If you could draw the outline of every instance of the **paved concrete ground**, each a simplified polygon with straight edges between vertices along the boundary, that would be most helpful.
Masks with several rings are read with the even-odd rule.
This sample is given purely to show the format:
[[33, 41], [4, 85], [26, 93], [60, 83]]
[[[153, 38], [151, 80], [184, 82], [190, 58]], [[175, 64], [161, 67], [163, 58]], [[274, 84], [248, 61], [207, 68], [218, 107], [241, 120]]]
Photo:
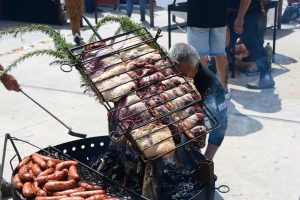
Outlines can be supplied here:
[[[215, 157], [215, 172], [218, 176], [217, 185], [226, 184], [232, 189], [228, 194], [216, 194], [216, 200], [297, 200], [300, 196], [300, 139], [299, 135], [300, 129], [300, 94], [298, 86], [300, 85], [300, 71], [299, 67], [300, 55], [299, 51], [300, 41], [300, 30], [291, 25], [283, 27], [278, 33], [275, 63], [273, 65], [273, 74], [277, 88], [260, 91], [249, 90], [245, 88], [246, 83], [257, 78], [257, 76], [248, 76], [238, 73], [236, 78], [230, 80], [230, 86], [232, 93], [232, 98], [229, 102], [229, 126], [226, 137], [220, 150]], [[89, 136], [107, 135], [106, 110], [92, 98], [83, 94], [80, 85], [79, 74], [75, 71], [64, 73], [57, 67], [49, 67], [50, 57], [39, 57], [23, 62], [13, 73], [22, 86], [23, 90], [51, 111], [77, 132], [85, 133]], [[76, 139], [64, 133], [66, 129], [39, 108], [23, 95], [19, 93], [9, 92], [0, 86], [0, 147], [2, 151], [5, 133], [10, 133], [14, 136], [28, 141], [41, 147], [62, 143]], [[0, 62], [6, 66], [24, 52], [28, 52], [30, 49], [9, 54], [1, 54], [20, 47], [27, 47], [35, 43], [34, 49], [41, 48], [48, 48], [52, 46], [51, 42], [38, 43], [49, 39], [43, 34], [29, 34], [24, 36], [22, 40], [5, 37], [0, 40]], [[150, 30], [154, 33], [159, 26], [163, 28], [163, 36], [158, 42], [167, 49], [167, 35], [166, 31], [167, 19], [166, 11], [158, 8], [155, 14], [156, 28]], [[4, 174], [5, 178], [9, 179], [11, 172], [8, 160], [15, 154], [12, 147], [8, 144]], [[25, 144], [16, 143], [23, 157], [37, 150]], [[186, 42], [186, 34], [178, 30], [172, 33], [173, 41], [180, 42]], [[12, 26], [17, 26], [29, 24], [20, 22], [0, 21], [0, 29]], [[112, 34], [116, 26], [108, 25], [100, 30], [100, 34], [104, 37]], [[63, 26], [55, 26], [71, 41], [70, 31], [68, 25]], [[105, 14], [124, 14], [124, 11], [118, 12], [113, 12], [109, 9], [105, 9]], [[83, 31], [83, 37], [87, 38], [91, 31]], [[271, 38], [271, 32], [267, 32], [266, 37], [268, 42]], [[139, 17], [135, 12], [133, 19], [138, 21]], [[92, 15], [88, 16], [94, 24]]]

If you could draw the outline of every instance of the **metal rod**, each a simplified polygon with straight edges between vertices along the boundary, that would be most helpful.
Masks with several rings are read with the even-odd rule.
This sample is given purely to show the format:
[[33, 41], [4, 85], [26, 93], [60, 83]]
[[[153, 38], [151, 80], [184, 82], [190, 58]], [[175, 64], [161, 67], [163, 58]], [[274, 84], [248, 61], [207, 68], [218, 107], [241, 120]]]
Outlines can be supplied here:
[[100, 40], [102, 40], [102, 38], [97, 31], [92, 25], [89, 21], [85, 16], [82, 16], [82, 17], [86, 22], [90, 28], [91, 28], [94, 33], [98, 38]]
[[61, 124], [68, 129], [68, 134], [72, 136], [83, 138], [85, 138], [87, 135], [74, 132], [71, 130], [72, 128], [68, 126], [63, 122], [59, 119], [53, 114], [37, 102], [27, 94], [23, 91], [21, 89], [21, 93], [22, 93], [32, 101], [46, 112], [55, 119]]

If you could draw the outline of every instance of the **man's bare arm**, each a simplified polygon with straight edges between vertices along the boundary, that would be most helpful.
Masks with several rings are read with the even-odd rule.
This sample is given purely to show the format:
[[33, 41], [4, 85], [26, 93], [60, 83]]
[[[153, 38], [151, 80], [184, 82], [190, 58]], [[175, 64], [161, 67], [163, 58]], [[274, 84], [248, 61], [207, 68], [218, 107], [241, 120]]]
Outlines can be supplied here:
[[251, 1], [252, 0], [241, 0], [240, 2], [240, 6], [238, 12], [237, 18], [234, 25], [234, 29], [237, 34], [239, 34], [243, 33], [243, 27], [244, 17], [250, 5]]

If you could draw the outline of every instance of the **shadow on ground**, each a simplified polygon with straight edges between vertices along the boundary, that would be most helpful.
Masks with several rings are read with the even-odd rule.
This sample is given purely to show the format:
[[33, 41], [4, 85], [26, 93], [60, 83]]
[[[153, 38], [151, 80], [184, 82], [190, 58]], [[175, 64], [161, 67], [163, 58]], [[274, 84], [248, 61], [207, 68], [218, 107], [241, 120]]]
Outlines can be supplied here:
[[234, 104], [231, 102], [227, 102], [228, 104], [228, 127], [226, 131], [226, 136], [245, 136], [249, 134], [252, 134], [259, 131], [263, 128], [263, 126], [260, 122], [255, 119], [241, 113], [236, 109]]

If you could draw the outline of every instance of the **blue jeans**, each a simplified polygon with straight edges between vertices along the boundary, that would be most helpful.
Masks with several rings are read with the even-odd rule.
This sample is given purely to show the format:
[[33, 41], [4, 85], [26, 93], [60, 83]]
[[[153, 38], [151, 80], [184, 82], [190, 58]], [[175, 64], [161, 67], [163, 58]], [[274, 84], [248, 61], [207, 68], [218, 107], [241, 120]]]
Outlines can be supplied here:
[[231, 55], [230, 53], [232, 49], [233, 49], [238, 38], [240, 38], [245, 45], [249, 52], [250, 57], [254, 60], [260, 72], [260, 76], [262, 77], [270, 73], [268, 66], [266, 51], [265, 50], [259, 34], [259, 25], [260, 15], [258, 10], [252, 10], [247, 12], [244, 18], [244, 32], [240, 35], [236, 34], [234, 30], [234, 23], [237, 17], [237, 12], [230, 12], [228, 15], [228, 26], [230, 30], [230, 43], [228, 47], [226, 49], [227, 55]]
[[[139, 0], [140, 7], [140, 11], [141, 21], [145, 21], [146, 7], [146, 0]], [[133, 0], [127, 0], [126, 5], [127, 16], [130, 17], [131, 17], [133, 10]]]

